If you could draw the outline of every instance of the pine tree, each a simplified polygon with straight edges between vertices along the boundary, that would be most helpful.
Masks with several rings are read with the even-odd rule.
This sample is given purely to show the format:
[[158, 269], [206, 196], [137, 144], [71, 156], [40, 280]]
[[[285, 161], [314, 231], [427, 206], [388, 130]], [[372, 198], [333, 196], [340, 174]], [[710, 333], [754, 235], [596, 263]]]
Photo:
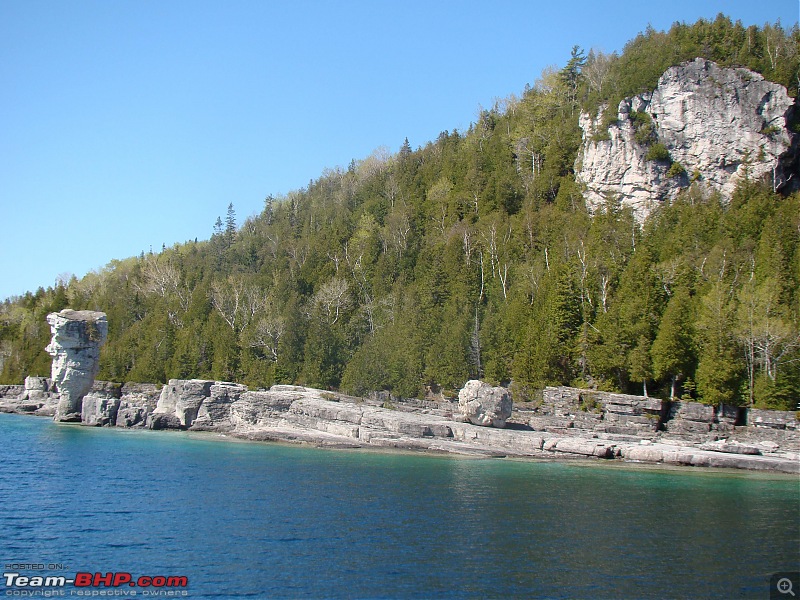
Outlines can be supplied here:
[[698, 362], [696, 378], [701, 401], [710, 405], [735, 404], [737, 398], [737, 394], [745, 369], [734, 335], [735, 327], [735, 306], [731, 298], [730, 285], [723, 281], [718, 281], [702, 299], [700, 313], [697, 326], [700, 345], [698, 353]]
[[225, 222], [225, 231], [224, 229], [225, 236], [230, 244], [236, 232], [236, 217], [234, 208], [233, 203], [229, 203]]
[[678, 289], [669, 301], [658, 330], [651, 352], [655, 377], [659, 379], [671, 378], [670, 398], [674, 399], [676, 395], [678, 382], [692, 374], [695, 361], [694, 354], [692, 302], [688, 292], [684, 289]]

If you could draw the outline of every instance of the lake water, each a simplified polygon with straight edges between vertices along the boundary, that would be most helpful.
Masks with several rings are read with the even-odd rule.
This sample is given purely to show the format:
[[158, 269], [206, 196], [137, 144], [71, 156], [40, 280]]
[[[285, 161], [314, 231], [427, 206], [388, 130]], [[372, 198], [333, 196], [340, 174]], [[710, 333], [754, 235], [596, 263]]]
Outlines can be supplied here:
[[[395, 453], [319, 449], [226, 441], [215, 435], [88, 428], [55, 424], [47, 419], [0, 414], [0, 558], [7, 573], [11, 565], [44, 564], [46, 569], [21, 575], [127, 572], [136, 576], [187, 576], [189, 598], [721, 598], [738, 597], [769, 598], [769, 576], [776, 571], [800, 570], [800, 485], [796, 477], [697, 470], [664, 470], [591, 464], [470, 459]], [[148, 593], [156, 589], [124, 586], [96, 591]], [[66, 596], [89, 589], [66, 585]], [[0, 584], [4, 596], [21, 590]], [[50, 564], [63, 565], [63, 571], [47, 569]]]

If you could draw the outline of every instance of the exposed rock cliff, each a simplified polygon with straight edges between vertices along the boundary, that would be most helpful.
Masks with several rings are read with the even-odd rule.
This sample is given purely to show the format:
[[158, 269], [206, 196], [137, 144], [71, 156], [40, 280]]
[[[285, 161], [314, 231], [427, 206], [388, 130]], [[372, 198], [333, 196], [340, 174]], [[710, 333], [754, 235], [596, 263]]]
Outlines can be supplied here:
[[680, 190], [694, 181], [728, 198], [741, 178], [757, 179], [767, 174], [772, 175], [775, 189], [796, 189], [798, 185], [798, 137], [787, 125], [796, 106], [784, 87], [765, 80], [761, 75], [742, 68], [721, 68], [715, 63], [699, 59], [668, 69], [661, 77], [655, 91], [622, 100], [617, 109], [616, 121], [603, 114], [611, 108], [603, 107], [595, 117], [585, 113], [579, 118], [583, 133], [583, 146], [576, 165], [577, 179], [586, 186], [587, 198], [591, 206], [601, 205], [610, 193], [633, 208], [638, 219], [642, 221], [659, 202], [676, 196]]
[[51, 313], [47, 317], [53, 336], [46, 350], [53, 357], [51, 375], [60, 395], [54, 418], [59, 421], [81, 421], [82, 405], [83, 398], [91, 389], [99, 367], [99, 358], [100, 346], [106, 341], [108, 326], [105, 313], [92, 311], [77, 311], [65, 309], [58, 313]]

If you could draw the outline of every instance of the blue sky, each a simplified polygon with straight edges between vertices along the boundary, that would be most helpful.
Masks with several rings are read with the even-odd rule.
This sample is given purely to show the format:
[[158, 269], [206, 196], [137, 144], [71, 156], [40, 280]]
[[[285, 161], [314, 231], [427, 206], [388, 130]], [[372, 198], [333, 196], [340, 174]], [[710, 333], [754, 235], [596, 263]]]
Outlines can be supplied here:
[[685, 1], [622, 4], [603, 0], [559, 2], [509, 1], [462, 2], [300, 1], [84, 1], [0, 0], [0, 299], [52, 284], [61, 273], [82, 275], [109, 262], [195, 238], [208, 239], [216, 219], [233, 201], [239, 221], [262, 210], [264, 198], [302, 187], [329, 167], [344, 166], [384, 145], [395, 153], [407, 136], [413, 148], [432, 140], [443, 130], [466, 130], [480, 108], [534, 83], [545, 66], [566, 64], [573, 44], [615, 52], [649, 24], [663, 30], [676, 21], [693, 22], [723, 12], [746, 25], [780, 21], [788, 27], [798, 22], [799, 0]]

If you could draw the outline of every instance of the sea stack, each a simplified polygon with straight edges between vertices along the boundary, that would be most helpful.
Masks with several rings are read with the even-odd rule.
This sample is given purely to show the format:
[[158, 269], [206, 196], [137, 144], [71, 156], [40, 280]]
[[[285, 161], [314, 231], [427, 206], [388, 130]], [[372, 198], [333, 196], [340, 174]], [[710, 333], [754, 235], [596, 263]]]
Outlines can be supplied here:
[[53, 358], [51, 372], [51, 377], [60, 394], [54, 420], [62, 422], [81, 422], [82, 399], [91, 389], [99, 367], [100, 346], [106, 341], [108, 325], [105, 313], [94, 311], [79, 311], [65, 309], [57, 313], [52, 313], [47, 316], [53, 336], [46, 350]]

